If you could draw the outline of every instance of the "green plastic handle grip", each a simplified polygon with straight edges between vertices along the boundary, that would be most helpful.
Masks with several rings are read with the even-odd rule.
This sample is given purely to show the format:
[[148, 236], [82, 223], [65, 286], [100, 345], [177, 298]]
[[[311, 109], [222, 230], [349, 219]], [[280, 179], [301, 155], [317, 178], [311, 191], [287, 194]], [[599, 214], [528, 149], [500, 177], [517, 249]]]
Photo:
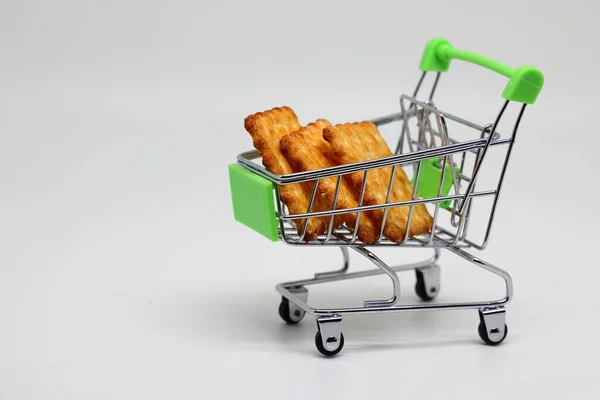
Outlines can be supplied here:
[[509, 81], [501, 96], [508, 100], [528, 104], [533, 104], [536, 100], [544, 84], [544, 77], [541, 71], [531, 66], [522, 66], [516, 69], [484, 56], [454, 48], [446, 39], [432, 39], [426, 45], [420, 64], [420, 70], [430, 72], [443, 72], [448, 70], [451, 59], [457, 59], [469, 62], [491, 70], [509, 78]]

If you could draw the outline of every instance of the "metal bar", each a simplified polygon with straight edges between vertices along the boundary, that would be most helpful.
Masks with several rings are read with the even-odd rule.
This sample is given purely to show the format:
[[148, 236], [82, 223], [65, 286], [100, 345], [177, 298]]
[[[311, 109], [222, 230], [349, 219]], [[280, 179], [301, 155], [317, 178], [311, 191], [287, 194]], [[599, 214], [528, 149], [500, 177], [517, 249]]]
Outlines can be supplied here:
[[[450, 245], [445, 241], [440, 240], [436, 235], [436, 238], [430, 246], [424, 241], [419, 242], [415, 236], [402, 245], [401, 242], [392, 242], [386, 239], [380, 242], [377, 246], [412, 248], [446, 248]], [[361, 242], [358, 242], [354, 244], [349, 244], [350, 237], [346, 237], [347, 241], [337, 240], [332, 239], [330, 242], [326, 243], [319, 241], [313, 241], [305, 243], [299, 243], [293, 239], [284, 240], [284, 243], [291, 246], [310, 246], [333, 247], [369, 247], [369, 245]], [[469, 248], [474, 247], [469, 244], [460, 242], [451, 247], [462, 248]], [[288, 234], [288, 238], [293, 236]]]
[[[439, 232], [444, 233], [451, 237], [455, 237], [458, 235], [453, 232], [448, 230], [441, 226], [438, 226], [437, 229]], [[455, 245], [455, 243], [450, 243], [450, 242], [447, 244], [451, 245]]]
[[[425, 122], [426, 120], [425, 127], [424, 125], [426, 131], [429, 132], [430, 138], [430, 148], [434, 148], [437, 147], [436, 144], [435, 135], [433, 134], [433, 130], [431, 126], [430, 114], [432, 114], [428, 111], [426, 112], [424, 111], [423, 115], [427, 114], [426, 115]], [[436, 117], [436, 119], [439, 118], [439, 114], [435, 113], [434, 114]], [[445, 143], [448, 144], [450, 143]]]
[[[281, 218], [285, 218], [286, 220], [284, 221], [286, 225], [288, 226], [284, 228], [287, 234], [295, 235], [299, 235], [295, 226], [292, 222], [288, 220], [287, 221], [287, 217], [279, 217]], [[342, 226], [333, 229], [332, 232], [332, 236], [342, 234], [352, 234], [353, 230], [343, 225], [340, 225]], [[324, 235], [323, 234], [318, 236], [319, 237], [323, 237]]]
[[[334, 230], [333, 235], [337, 238], [328, 242], [318, 241], [314, 241], [306, 243], [299, 243], [296, 239], [298, 235], [294, 227], [286, 228], [286, 235], [283, 240], [286, 244], [294, 246], [298, 245], [319, 246], [355, 247], [368, 247], [373, 246], [362, 243], [350, 244], [351, 238], [353, 231], [345, 227]], [[422, 248], [426, 247], [430, 248], [447, 247], [450, 245], [461, 248], [472, 247], [471, 245], [463, 242], [452, 244], [438, 235], [438, 233], [448, 235], [451, 239], [454, 235], [441, 227], [437, 227], [437, 231], [435, 234], [435, 239], [432, 244], [428, 244], [428, 242], [420, 239], [416, 236], [404, 243], [398, 242], [393, 242], [388, 239], [381, 240], [376, 246], [412, 247], [417, 247]]]
[[374, 254], [363, 247], [353, 247], [353, 250], [366, 257], [385, 273], [391, 279], [393, 287], [393, 294], [391, 298], [384, 300], [369, 300], [364, 302], [364, 306], [368, 308], [375, 307], [387, 307], [395, 304], [400, 299], [400, 282], [396, 272]]
[[419, 129], [419, 143], [428, 148], [431, 148], [431, 146], [427, 146], [425, 135], [425, 129], [423, 123], [423, 116], [421, 112], [424, 112], [424, 109], [420, 110], [417, 108], [417, 104], [416, 103], [412, 103], [412, 105], [414, 109], [414, 113], [417, 121], [417, 125]]
[[[455, 220], [456, 211], [456, 201], [452, 208], [452, 214], [450, 218], [451, 225], [457, 228], [455, 243], [458, 241], [462, 230], [464, 230], [466, 225], [468, 224], [468, 217], [470, 214], [470, 206], [466, 211], [461, 218], [461, 221], [458, 221], [458, 225]], [[457, 188], [457, 195], [460, 191], [461, 181], [471, 182], [470, 178], [465, 179], [463, 173], [466, 160], [467, 152], [462, 152], [461, 160], [459, 168], [460, 172], [457, 174], [458, 180], [456, 190]]]
[[[325, 275], [315, 274], [315, 277], [291, 282], [282, 283], [276, 286], [280, 286], [283, 288], [289, 288], [297, 286], [307, 286], [317, 284], [337, 281], [341, 281], [359, 278], [374, 276], [383, 274], [385, 272], [379, 268], [372, 269], [342, 274], [344, 275], [330, 275], [332, 274]], [[440, 252], [439, 249], [434, 249], [434, 256], [422, 261], [389, 267], [391, 269], [396, 272], [406, 271], [409, 270], [426, 267], [437, 261]], [[347, 248], [344, 248], [347, 253]]]
[[450, 145], [433, 149], [426, 149], [404, 154], [391, 156], [362, 162], [348, 164], [311, 171], [300, 172], [291, 174], [280, 175], [276, 175], [268, 171], [262, 166], [243, 157], [244, 153], [238, 155], [238, 162], [245, 167], [275, 183], [280, 184], [287, 184], [303, 182], [312, 180], [357, 172], [362, 172], [367, 169], [373, 169], [391, 166], [395, 164], [406, 164], [431, 158], [440, 157], [450, 154], [471, 150], [485, 146], [487, 140], [483, 139], [476, 139], [469, 141]]
[[[412, 195], [411, 200], [415, 200], [416, 198], [418, 185], [422, 161], [419, 161], [416, 168], [415, 177], [415, 183], [413, 187], [413, 191]], [[414, 208], [414, 204], [409, 207], [409, 212], [407, 220], [405, 236], [401, 243], [405, 243], [409, 239], [410, 226]], [[434, 224], [432, 230], [436, 228]]]
[[[436, 77], [432, 88], [429, 97], [429, 102], [433, 104], [433, 100], [434, 94], [438, 84], [441, 74], [439, 71], [436, 75]], [[415, 96], [412, 97], [416, 97], [416, 94]]]
[[519, 113], [513, 129], [512, 139], [508, 147], [506, 157], [501, 171], [499, 180], [498, 185], [496, 191], [497, 193], [493, 201], [491, 212], [483, 243], [478, 248], [484, 249], [488, 244], [497, 204], [500, 193], [510, 157], [515, 140], [519, 125], [525, 110], [527, 104], [523, 104]]
[[[391, 305], [372, 307], [357, 307], [330, 309], [319, 309], [313, 308], [297, 296], [287, 289], [296, 286], [301, 286], [355, 278], [380, 274], [381, 272], [362, 271], [357, 273], [349, 274], [317, 280], [313, 279], [309, 279], [278, 284], [275, 288], [280, 294], [296, 304], [306, 312], [312, 315], [333, 314], [357, 314], [375, 312], [408, 311], [441, 310], [476, 309], [488, 307], [495, 307], [507, 304], [512, 300], [513, 294], [513, 290], [512, 279], [507, 272], [481, 259], [470, 254], [464, 250], [452, 247], [448, 247], [447, 249], [478, 267], [482, 268], [502, 278], [505, 283], [505, 294], [503, 298], [497, 300], [472, 302], [433, 304], [399, 305]], [[400, 269], [390, 268], [394, 273]], [[423, 267], [430, 264], [420, 263]]]
[[413, 93], [413, 97], [416, 97], [419, 91], [422, 84], [427, 73], [428, 72], [424, 71], [423, 72]]
[[[362, 212], [385, 208], [385, 207], [408, 206], [412, 204], [420, 204], [439, 201], [452, 200], [462, 198], [464, 195], [450, 195], [441, 197], [422, 199], [418, 199], [400, 202], [394, 202], [387, 204], [365, 205], [358, 207], [347, 208], [330, 211], [319, 211], [303, 214], [297, 214], [281, 217], [286, 220], [292, 220], [310, 217], [320, 217], [341, 214], [362, 211]], [[496, 190], [489, 190], [480, 192], [472, 193], [470, 197], [488, 196], [496, 194]]]
[[434, 241], [429, 240], [423, 240], [417, 237], [413, 237], [412, 239], [417, 242], [418, 242], [424, 247], [431, 247], [435, 241], [436, 240], [443, 244], [444, 247], [448, 246], [447, 245], [446, 241], [441, 240], [435, 231], [436, 230], [432, 230], [432, 231], [429, 238], [434, 237]]
[[[360, 194], [359, 205], [358, 203], [359, 208], [362, 207], [368, 175], [369, 170], [365, 170], [363, 176], [363, 180]], [[357, 214], [357, 218], [356, 219], [354, 232], [352, 237], [351, 244], [355, 242], [357, 237], [357, 233], [359, 229], [359, 225], [361, 216], [361, 211], [359, 210]]]
[[465, 192], [464, 199], [461, 203], [459, 207], [458, 213], [461, 214], [465, 205], [465, 203], [470, 194], [473, 189], [474, 184], [477, 176], [480, 170], [486, 154], [490, 144], [493, 138], [495, 130], [500, 120], [510, 101], [506, 100], [503, 105], [492, 126], [492, 130], [490, 133], [485, 146], [482, 149], [481, 155], [479, 161], [475, 167], [475, 170], [472, 176], [472, 180], [469, 184]]
[[[470, 178], [465, 179], [465, 176], [463, 175], [464, 167], [466, 160], [467, 152], [463, 152], [461, 157], [461, 161], [459, 166], [460, 172], [461, 173], [457, 174], [457, 175], [459, 179], [458, 186], [460, 187], [461, 180], [463, 180], [469, 182], [470, 180]], [[493, 143], [496, 144], [497, 144], [497, 142]]]
[[[443, 184], [445, 179], [446, 165], [450, 164], [451, 177], [455, 195], [459, 195], [460, 191], [458, 185], [457, 175], [455, 169], [455, 165], [453, 161], [452, 154], [444, 158], [442, 169], [442, 175], [439, 188], [438, 197], [442, 195]], [[449, 145], [449, 137], [445, 117], [439, 114], [436, 114], [436, 121], [440, 134], [440, 138], [443, 147]], [[450, 221], [451, 221], [451, 225], [457, 228], [457, 233], [454, 237], [453, 244], [456, 244], [458, 240], [458, 233], [461, 227], [459, 222], [462, 222], [462, 215], [459, 215], [459, 219], [457, 223], [455, 220], [457, 214], [456, 207], [452, 207]], [[436, 214], [434, 220], [434, 226], [436, 226], [437, 214], [440, 204], [441, 203], [436, 203]]]
[[[386, 205], [390, 202], [396, 171], [397, 166], [395, 164], [392, 168], [392, 170], [386, 198]], [[376, 243], [382, 240], [389, 207], [385, 207], [381, 227], [380, 233]]]
[[[446, 156], [443, 160], [442, 165], [442, 172], [438, 189], [438, 196], [436, 197], [442, 197], [443, 187], [443, 183], [445, 179], [445, 173], [444, 173], [446, 165], [447, 165], [447, 161]], [[434, 216], [432, 226], [435, 228], [437, 225], [437, 220], [439, 212], [440, 204], [440, 202], [435, 202]], [[434, 232], [433, 230], [428, 241], [428, 244], [431, 244], [433, 240], [434, 236]]]
[[[281, 217], [285, 216], [284, 212], [280, 198], [279, 187], [278, 185], [273, 185], [275, 186], [276, 204], [276, 215], [279, 216], [279, 237], [286, 239], [285, 238], [286, 232], [285, 225], [286, 221]], [[290, 220], [289, 223], [293, 224]]]
[[[337, 202], [342, 176], [340, 175], [337, 180], [336, 185], [336, 187], [333, 200], [332, 210], [336, 209]], [[333, 226], [333, 224], [335, 216], [333, 214], [330, 218], [327, 234], [325, 241], [327, 242], [330, 239]]]
[[[317, 190], [319, 182], [319, 179], [317, 179], [314, 184], [312, 191], [311, 197], [309, 202], [307, 212], [306, 214], [310, 214], [313, 205]], [[302, 230], [300, 236], [298, 240], [299, 242], [303, 240], [305, 236], [306, 231], [309, 219], [309, 217], [308, 217], [304, 220]]]
[[513, 288], [512, 279], [509, 273], [477, 257], [472, 255], [464, 250], [451, 247], [449, 247], [448, 250], [468, 261], [497, 275], [503, 278], [505, 282], [505, 287], [506, 293], [503, 299], [501, 304], [507, 304], [513, 297]]
[[410, 127], [408, 121], [409, 112], [411, 116], [415, 115], [413, 110], [406, 111], [403, 99], [400, 99], [400, 103], [402, 119], [402, 129], [398, 143], [394, 154], [398, 155], [403, 153], [403, 148], [404, 138], [407, 137], [407, 143], [408, 143], [411, 154], [414, 150], [411, 143], [410, 136]]
[[[439, 247], [447, 247], [451, 246], [458, 247], [470, 247], [468, 246], [459, 246], [454, 233], [449, 231], [439, 225], [436, 229], [438, 231], [434, 233], [434, 237], [437, 242], [443, 246]], [[437, 235], [440, 233], [442, 233], [447, 235], [454, 240], [447, 240]], [[429, 241], [422, 241], [418, 238], [414, 238], [418, 241], [427, 245], [424, 247], [430, 247], [433, 242], [429, 244]]]
[[449, 119], [467, 126], [481, 131], [483, 127], [477, 124], [472, 122], [456, 116], [447, 112], [442, 111], [424, 102], [422, 102], [412, 97], [405, 95], [401, 95], [401, 98], [404, 98], [413, 103], [415, 103], [422, 107], [434, 112], [438, 112], [448, 119]]
[[[494, 146], [507, 144], [510, 143], [511, 139], [508, 138], [504, 139], [494, 140], [490, 145], [490, 147]], [[418, 150], [423, 150], [428, 149], [428, 147], [420, 145], [417, 141], [412, 140], [411, 143], [412, 144], [416, 146]], [[450, 144], [453, 144], [464, 143], [451, 138], [449, 138], [450, 140]], [[475, 155], [480, 148], [476, 148], [476, 149], [467, 150], [467, 152], [469, 152]], [[439, 137], [439, 133], [434, 130], [434, 134]]]
[[[467, 199], [468, 203], [462, 217], [463, 220], [461, 237], [464, 238], [467, 236], [470, 222], [470, 217], [472, 210], [472, 200], [468, 200]], [[475, 171], [475, 167], [479, 164], [481, 155], [481, 149], [478, 149], [475, 153], [475, 159], [473, 169], [473, 174]], [[487, 131], [491, 135], [492, 124], [487, 124], [481, 132], [480, 138], [484, 138]], [[468, 182], [470, 185], [472, 181], [472, 190], [475, 192], [476, 182], [472, 180]], [[451, 220], [451, 225], [457, 225], [457, 221]], [[512, 139], [506, 139], [509, 141]], [[456, 209], [456, 203], [455, 206]]]
[[468, 244], [469, 247], [472, 247], [476, 249], [477, 250], [482, 250], [484, 249], [481, 245], [474, 242], [470, 240], [465, 237], [461, 237], [461, 241], [467, 244]]

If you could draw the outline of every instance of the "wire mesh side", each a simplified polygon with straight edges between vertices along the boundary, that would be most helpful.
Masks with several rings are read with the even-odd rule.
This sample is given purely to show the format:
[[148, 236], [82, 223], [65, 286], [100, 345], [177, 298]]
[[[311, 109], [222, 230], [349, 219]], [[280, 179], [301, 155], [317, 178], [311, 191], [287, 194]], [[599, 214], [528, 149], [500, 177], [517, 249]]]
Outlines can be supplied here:
[[[424, 198], [417, 192], [423, 163], [433, 159], [423, 156], [375, 168], [365, 161], [363, 169], [359, 170], [364, 177], [355, 208], [337, 209], [337, 202], [342, 181], [357, 171], [320, 175], [320, 179], [335, 177], [336, 187], [333, 201], [327, 210], [308, 210], [303, 214], [290, 215], [283, 213], [280, 217], [288, 223], [296, 219], [328, 217], [327, 229], [314, 240], [306, 244], [303, 232], [298, 233], [293, 223], [281, 232], [284, 241], [290, 244], [327, 245], [367, 245], [359, 240], [359, 229], [343, 224], [335, 227], [336, 216], [352, 212], [356, 217], [356, 226], [360, 228], [360, 219], [378, 212], [382, 215], [378, 222], [377, 239], [371, 245], [434, 247], [483, 247], [468, 238], [468, 226], [473, 203], [480, 197], [492, 197], [495, 209], [501, 180], [496, 190], [476, 190], [475, 181], [486, 151], [491, 145], [508, 144], [511, 149], [517, 124], [511, 138], [501, 139], [496, 128], [507, 104], [504, 104], [494, 123], [482, 126], [441, 111], [431, 104], [421, 102], [407, 95], [400, 98], [401, 117], [385, 117], [379, 120], [384, 124], [399, 121], [402, 125], [399, 142], [397, 148], [399, 155], [419, 154], [424, 150], [436, 150], [439, 160], [438, 169], [451, 173], [440, 173], [436, 195]], [[370, 173], [384, 168], [389, 171], [385, 200], [375, 204], [363, 204]], [[460, 142], [450, 136], [447, 119], [480, 132], [477, 146], [465, 149], [456, 147]], [[405, 235], [401, 240], [391, 241], [384, 234], [391, 210], [404, 207], [408, 210], [404, 228]], [[393, 193], [395, 178], [399, 168], [412, 167], [413, 188], [410, 199], [396, 202]], [[414, 236], [410, 232], [417, 204], [425, 204], [433, 219], [431, 233]], [[488, 222], [483, 248], [488, 240], [494, 213], [492, 208]], [[451, 180], [451, 190], [449, 194], [442, 192], [446, 179]], [[468, 158], [472, 159], [473, 169], [466, 168]], [[308, 204], [314, 204], [314, 190]], [[451, 206], [441, 207], [445, 202], [450, 202]], [[402, 140], [408, 147], [401, 146]], [[445, 223], [440, 222], [442, 215]]]
[[[517, 129], [525, 107], [520, 112], [510, 137], [502, 138], [498, 132], [497, 125], [507, 105], [505, 103], [494, 123], [482, 126], [438, 109], [430, 102], [422, 102], [410, 96], [403, 95], [400, 99], [400, 113], [386, 116], [373, 120], [378, 126], [396, 123], [400, 126], [396, 154], [387, 158], [282, 176], [272, 175], [257, 162], [259, 155], [255, 150], [238, 155], [238, 162], [250, 170], [270, 180], [276, 185], [277, 213], [280, 220], [280, 236], [287, 244], [310, 245], [362, 246], [359, 230], [345, 223], [338, 224], [344, 214], [353, 213], [359, 227], [361, 220], [375, 213], [380, 215], [376, 240], [371, 245], [434, 247], [474, 247], [483, 249], [488, 243], [498, 197]], [[480, 189], [476, 183], [479, 169], [483, 163], [486, 150], [490, 148], [503, 145], [507, 149], [502, 171], [493, 189]], [[470, 238], [470, 226], [473, 204], [481, 197], [492, 197], [493, 206], [488, 216], [484, 239], [480, 242]], [[308, 207], [302, 214], [291, 214], [280, 198], [280, 190], [284, 185], [301, 183], [308, 188]], [[448, 168], [449, 173], [440, 173], [436, 194], [423, 198], [417, 190], [422, 178], [423, 165], [433, 159], [439, 159], [437, 166], [443, 172]], [[360, 174], [364, 177], [362, 186], [358, 192], [355, 207], [341, 209], [338, 203], [341, 187], [350, 174]], [[363, 204], [370, 176], [380, 169], [388, 170], [385, 195], [378, 203]], [[405, 207], [407, 214], [403, 239], [392, 242], [385, 236], [385, 228], [392, 210], [399, 207]], [[410, 233], [415, 206], [419, 204], [424, 204], [432, 216], [434, 222], [431, 233], [414, 236]], [[404, 169], [414, 184], [410, 199], [397, 202], [393, 195], [395, 176], [399, 173], [398, 169]], [[335, 184], [334, 198], [328, 202], [329, 207], [323, 207], [319, 186], [324, 179], [331, 179]], [[325, 226], [314, 240], [306, 241], [309, 221], [318, 218], [326, 220]], [[461, 140], [452, 137], [456, 124], [475, 131], [475, 139]], [[445, 195], [442, 189], [446, 180], [451, 180], [451, 191]], [[293, 221], [300, 221], [298, 227]], [[441, 207], [449, 201], [449, 206]]]
[[[398, 183], [396, 177], [403, 165], [396, 165], [379, 169], [365, 170], [362, 174], [363, 180], [355, 206], [350, 208], [339, 208], [339, 195], [343, 180], [348, 179], [350, 174], [341, 174], [336, 176], [336, 185], [332, 200], [327, 208], [315, 209], [315, 198], [318, 194], [317, 187], [319, 183], [319, 178], [312, 183], [312, 189], [308, 204], [308, 208], [305, 213], [292, 215], [288, 213], [286, 207], [282, 204], [280, 208], [281, 212], [280, 218], [288, 224], [288, 228], [282, 230], [282, 237], [286, 243], [298, 245], [302, 244], [341, 245], [347, 246], [356, 245], [414, 245], [432, 247], [441, 247], [449, 245], [458, 245], [460, 226], [453, 230], [447, 226], [443, 228], [438, 223], [442, 212], [454, 213], [456, 208], [441, 209], [439, 203], [458, 200], [463, 196], [459, 193], [443, 196], [442, 189], [445, 174], [442, 174], [438, 187], [437, 196], [430, 198], [419, 197], [417, 189], [419, 184], [421, 166], [424, 160], [419, 160], [417, 166], [411, 196], [409, 200], [399, 201], [394, 195], [394, 185]], [[420, 204], [433, 207], [433, 218], [432, 231], [426, 235], [412, 236], [411, 231], [415, 207]], [[385, 201], [364, 203], [370, 179], [377, 171], [383, 169], [388, 171], [383, 175], [387, 180], [387, 187], [385, 191]], [[404, 228], [404, 234], [402, 238], [393, 242], [388, 239], [385, 234], [391, 211], [398, 208], [403, 208], [407, 210]], [[306, 242], [305, 237], [307, 224], [309, 219], [327, 218], [327, 227], [313, 242]], [[370, 243], [364, 243], [360, 241], [361, 219], [370, 218], [377, 228], [377, 237], [375, 241]], [[347, 224], [336, 225], [337, 216], [346, 216], [353, 213], [355, 223], [352, 227]], [[474, 192], [474, 197], [495, 195], [493, 192]], [[294, 221], [303, 221], [302, 228], [299, 233]], [[448, 158], [443, 158], [443, 169]], [[396, 214], [396, 220], [399, 215], [404, 215], [404, 211]], [[381, 219], [377, 219], [377, 215], [382, 215]], [[348, 217], [343, 220], [348, 221]]]

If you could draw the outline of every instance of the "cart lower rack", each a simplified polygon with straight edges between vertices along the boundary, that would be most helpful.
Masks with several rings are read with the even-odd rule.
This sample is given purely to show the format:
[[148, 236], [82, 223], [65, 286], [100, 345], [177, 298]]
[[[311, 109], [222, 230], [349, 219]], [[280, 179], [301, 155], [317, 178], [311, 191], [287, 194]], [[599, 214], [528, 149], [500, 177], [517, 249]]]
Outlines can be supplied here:
[[[539, 70], [526, 66], [514, 69], [485, 57], [457, 49], [444, 39], [434, 39], [427, 43], [420, 65], [422, 73], [413, 95], [400, 96], [400, 112], [372, 120], [379, 127], [398, 124], [400, 133], [393, 156], [318, 170], [282, 175], [272, 174], [257, 162], [260, 156], [256, 149], [240, 154], [236, 164], [230, 165], [230, 179], [235, 219], [274, 241], [281, 240], [292, 246], [337, 246], [342, 250], [343, 264], [340, 270], [315, 274], [313, 278], [282, 283], [275, 287], [282, 297], [278, 315], [289, 324], [298, 323], [307, 313], [315, 316], [318, 328], [314, 344], [322, 354], [329, 356], [339, 353], [344, 345], [341, 322], [343, 314], [352, 314], [453, 309], [477, 309], [480, 317], [478, 332], [484, 342], [491, 345], [500, 344], [507, 336], [505, 305], [513, 298], [512, 279], [507, 272], [469, 253], [467, 249], [484, 250], [488, 243], [498, 200], [519, 125], [527, 104], [533, 104], [542, 88], [544, 79]], [[448, 70], [451, 59], [459, 59], [477, 64], [511, 78], [502, 95], [505, 99], [495, 119], [487, 125], [480, 125], [441, 110], [435, 106], [433, 99], [442, 72]], [[497, 300], [457, 303], [431, 303], [440, 291], [440, 268], [438, 264], [442, 248], [502, 278], [505, 284], [505, 296]], [[335, 209], [335, 199], [331, 210], [311, 211], [319, 182], [326, 178], [336, 178], [336, 200], [343, 176], [362, 172], [364, 181], [360, 196], [362, 200], [370, 171], [390, 167], [392, 176], [387, 189], [386, 203], [373, 205], [363, 205], [361, 200], [356, 208]], [[308, 303], [308, 285], [372, 276], [386, 274], [392, 282], [392, 295], [389, 299], [365, 301], [362, 307], [323, 309], [311, 307]], [[355, 211], [359, 219], [362, 213], [378, 209], [383, 210], [382, 230], [377, 241], [367, 245], [358, 240], [356, 231], [346, 226], [334, 227], [333, 220], [336, 215]], [[419, 262], [390, 267], [369, 249], [382, 246], [429, 248], [433, 253], [431, 257]], [[314, 187], [307, 211], [301, 214], [290, 214], [278, 195], [280, 186], [309, 181]], [[400, 241], [391, 241], [384, 236], [383, 229], [388, 211], [396, 206], [409, 209], [405, 238]], [[414, 191], [410, 200], [391, 203], [390, 198], [396, 168], [412, 169]], [[433, 215], [432, 233], [410, 237], [409, 233], [413, 207], [423, 203]], [[415, 289], [423, 304], [398, 304], [400, 296], [400, 283], [397, 272], [415, 270], [416, 276]], [[492, 147], [502, 152], [503, 162], [495, 180], [482, 183], [482, 172], [488, 165], [486, 156]], [[483, 233], [476, 235], [470, 227], [474, 204], [485, 198], [492, 200], [487, 207]], [[309, 218], [329, 218], [328, 231], [311, 241], [303, 240]], [[365, 257], [378, 268], [366, 271], [349, 272], [349, 248]], [[506, 137], [499, 132], [498, 127], [510, 103], [520, 104], [512, 130]], [[427, 101], [418, 100], [417, 96], [429, 71], [436, 73]], [[471, 133], [468, 140], [457, 140], [449, 131]], [[295, 220], [303, 221], [301, 231], [296, 229]]]

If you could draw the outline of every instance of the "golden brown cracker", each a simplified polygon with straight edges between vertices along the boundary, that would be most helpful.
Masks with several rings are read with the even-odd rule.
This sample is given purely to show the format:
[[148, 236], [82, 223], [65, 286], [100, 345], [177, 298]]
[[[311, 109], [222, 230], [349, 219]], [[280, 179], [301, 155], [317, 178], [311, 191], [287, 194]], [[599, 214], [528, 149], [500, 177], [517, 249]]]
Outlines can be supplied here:
[[[245, 128], [252, 137], [254, 146], [260, 153], [263, 164], [267, 170], [277, 175], [290, 174], [295, 172], [281, 152], [279, 145], [280, 140], [286, 135], [301, 128], [297, 116], [291, 108], [284, 106], [253, 114], [245, 118], [244, 123]], [[293, 184], [279, 185], [280, 200], [288, 207], [290, 214], [301, 214], [307, 212], [313, 185], [309, 182]], [[306, 241], [312, 240], [325, 231], [328, 225], [328, 218], [322, 217], [320, 218], [309, 218], [307, 225], [305, 236]], [[305, 220], [293, 220], [300, 235]], [[313, 212], [317, 205], [313, 204]]]
[[[320, 119], [282, 138], [280, 142], [281, 151], [295, 171], [310, 171], [337, 166], [330, 143], [323, 139], [323, 129], [332, 126], [328, 121]], [[324, 211], [332, 209], [337, 183], [337, 177], [320, 179], [313, 211]], [[358, 206], [358, 199], [353, 189], [351, 180], [346, 177], [341, 181], [335, 209], [344, 209]], [[370, 217], [363, 212], [359, 221], [358, 238], [365, 243], [373, 243], [377, 238], [379, 233]], [[357, 213], [349, 213], [347, 214], [338, 214], [334, 219], [334, 228], [344, 222], [350, 227], [355, 228]]]
[[285, 106], [283, 107], [277, 107], [267, 111], [255, 113], [245, 118], [244, 123], [245, 128], [252, 137], [254, 146], [261, 154], [263, 165], [271, 172], [278, 175], [292, 173], [292, 170], [288, 163], [279, 150], [279, 141], [286, 135], [301, 128], [301, 126], [295, 113], [291, 108]]
[[[388, 157], [393, 155], [377, 128], [372, 122], [359, 122], [326, 127], [323, 132], [324, 139], [332, 145], [332, 152], [339, 164], [346, 164]], [[373, 169], [368, 172], [363, 205], [376, 205], [385, 203], [392, 171], [392, 167]], [[384, 230], [385, 237], [394, 242], [402, 241], [406, 234], [406, 228], [409, 211], [408, 206], [390, 208], [387, 214]], [[409, 237], [431, 232], [433, 220], [423, 203], [414, 206], [410, 227]], [[409, 201], [412, 197], [413, 187], [402, 167], [396, 169], [390, 202]], [[360, 193], [365, 173], [361, 172], [348, 175], [354, 190]], [[384, 210], [378, 209], [367, 212], [380, 231], [383, 218]]]

